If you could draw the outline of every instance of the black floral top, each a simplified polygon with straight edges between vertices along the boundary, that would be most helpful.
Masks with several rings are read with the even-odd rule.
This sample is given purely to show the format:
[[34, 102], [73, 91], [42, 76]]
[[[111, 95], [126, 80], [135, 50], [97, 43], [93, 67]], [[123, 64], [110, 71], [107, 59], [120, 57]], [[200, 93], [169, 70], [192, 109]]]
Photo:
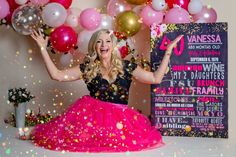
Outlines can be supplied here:
[[[100, 73], [94, 78], [89, 82], [85, 81], [85, 82], [87, 85], [87, 87], [90, 92], [90, 96], [100, 100], [115, 103], [128, 105], [128, 100], [129, 90], [132, 80], [132, 72], [136, 69], [137, 65], [138, 64], [125, 60], [123, 61], [123, 65], [124, 75], [122, 76], [118, 75], [115, 81], [111, 83], [109, 83], [106, 79], [102, 78], [102, 76]], [[80, 68], [81, 72], [84, 72], [85, 65], [84, 64], [80, 64]]]

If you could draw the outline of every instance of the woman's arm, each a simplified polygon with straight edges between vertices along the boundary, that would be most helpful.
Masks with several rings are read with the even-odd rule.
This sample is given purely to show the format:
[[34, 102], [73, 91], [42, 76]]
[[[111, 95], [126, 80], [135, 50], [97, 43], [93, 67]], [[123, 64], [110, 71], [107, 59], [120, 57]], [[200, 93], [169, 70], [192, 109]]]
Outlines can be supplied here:
[[31, 36], [37, 43], [40, 48], [42, 56], [47, 68], [47, 70], [50, 75], [50, 77], [54, 80], [67, 82], [65, 81], [72, 81], [77, 80], [82, 78], [82, 73], [80, 70], [80, 69], [79, 65], [75, 67], [69, 69], [63, 70], [59, 70], [55, 65], [51, 59], [46, 49], [48, 41], [48, 37], [47, 36], [45, 40], [44, 38], [40, 31], [38, 34], [35, 30], [31, 35]]
[[133, 74], [134, 78], [141, 82], [148, 84], [160, 84], [162, 80], [167, 69], [169, 60], [172, 53], [173, 48], [174, 48], [179, 41], [183, 36], [184, 35], [180, 35], [173, 41], [169, 44], [166, 51], [162, 61], [158, 69], [154, 72], [150, 72], [146, 71], [139, 66], [133, 71]]

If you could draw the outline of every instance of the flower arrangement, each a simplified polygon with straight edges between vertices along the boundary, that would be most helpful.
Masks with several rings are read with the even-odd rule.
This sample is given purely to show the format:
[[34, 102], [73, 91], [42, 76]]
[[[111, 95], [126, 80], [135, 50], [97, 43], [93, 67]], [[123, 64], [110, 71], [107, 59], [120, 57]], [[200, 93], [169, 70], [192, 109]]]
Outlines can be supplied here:
[[[26, 127], [29, 127], [34, 126], [38, 124], [41, 124], [49, 122], [53, 117], [52, 115], [48, 113], [44, 114], [41, 114], [40, 109], [39, 107], [39, 110], [37, 114], [32, 111], [33, 110], [28, 109], [26, 114], [25, 115], [25, 123]], [[13, 126], [16, 126], [16, 123], [15, 118], [16, 118], [14, 113], [11, 113], [11, 116], [8, 117], [10, 118], [4, 119], [4, 122]]]
[[14, 104], [14, 106], [16, 106], [17, 107], [19, 103], [27, 102], [36, 97], [32, 95], [31, 95], [29, 91], [28, 92], [26, 88], [11, 88], [13, 89], [9, 89], [8, 92], [8, 101]]

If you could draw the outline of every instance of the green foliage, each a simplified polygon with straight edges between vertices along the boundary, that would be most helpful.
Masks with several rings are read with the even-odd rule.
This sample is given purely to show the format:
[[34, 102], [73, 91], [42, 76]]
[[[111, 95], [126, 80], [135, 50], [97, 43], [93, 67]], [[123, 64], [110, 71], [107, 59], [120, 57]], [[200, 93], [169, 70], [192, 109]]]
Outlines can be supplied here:
[[32, 95], [31, 95], [29, 91], [28, 92], [26, 88], [12, 88], [14, 89], [9, 89], [8, 92], [8, 98], [9, 102], [14, 103], [14, 105], [16, 105], [20, 103], [28, 102], [32, 99], [36, 97]]

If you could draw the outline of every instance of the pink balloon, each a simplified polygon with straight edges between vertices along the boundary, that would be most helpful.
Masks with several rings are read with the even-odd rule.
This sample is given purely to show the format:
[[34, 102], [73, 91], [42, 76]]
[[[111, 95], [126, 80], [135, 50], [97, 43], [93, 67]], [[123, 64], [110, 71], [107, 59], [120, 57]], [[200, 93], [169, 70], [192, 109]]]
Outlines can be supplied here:
[[107, 9], [107, 13], [111, 16], [113, 17], [118, 15], [120, 13], [128, 10], [132, 10], [131, 9], [130, 3], [129, 5], [125, 0], [111, 0], [108, 2]]
[[11, 21], [12, 15], [15, 9], [19, 7], [19, 5], [14, 1], [16, 0], [7, 0], [8, 4], [9, 4], [10, 10], [8, 14], [5, 18], [8, 24], [11, 24]]
[[90, 30], [94, 30], [100, 25], [101, 21], [101, 17], [100, 13], [97, 12], [96, 9], [92, 8], [88, 8], [88, 9], [83, 10], [80, 15], [80, 19], [79, 19], [81, 26], [85, 29]]
[[44, 5], [48, 3], [50, 1], [48, 0], [30, 0], [32, 4], [37, 5], [43, 6]]
[[77, 41], [77, 35], [76, 33], [71, 27], [62, 25], [62, 26], [56, 28], [50, 35], [50, 42], [52, 43], [52, 47], [61, 52], [66, 52], [68, 51], [76, 45]]
[[1, 19], [5, 18], [8, 14], [10, 10], [8, 2], [5, 0], [0, 0], [0, 19]]
[[152, 25], [154, 23], [158, 24], [162, 22], [163, 21], [163, 17], [165, 15], [160, 11], [156, 11], [153, 9], [148, 5], [145, 7], [144, 7], [140, 14], [140, 16], [142, 19], [144, 24], [148, 26]]
[[195, 22], [198, 21], [205, 21], [207, 23], [212, 23], [216, 22], [217, 18], [217, 14], [216, 11], [212, 8], [211, 7], [203, 6], [202, 10], [200, 10], [202, 11], [198, 13], [194, 15], [193, 14], [193, 19]]
[[164, 21], [166, 23], [170, 23], [174, 24], [181, 23], [190, 23], [190, 16], [188, 12], [189, 11], [187, 11], [184, 9], [180, 7], [175, 7], [171, 9], [166, 13]]

